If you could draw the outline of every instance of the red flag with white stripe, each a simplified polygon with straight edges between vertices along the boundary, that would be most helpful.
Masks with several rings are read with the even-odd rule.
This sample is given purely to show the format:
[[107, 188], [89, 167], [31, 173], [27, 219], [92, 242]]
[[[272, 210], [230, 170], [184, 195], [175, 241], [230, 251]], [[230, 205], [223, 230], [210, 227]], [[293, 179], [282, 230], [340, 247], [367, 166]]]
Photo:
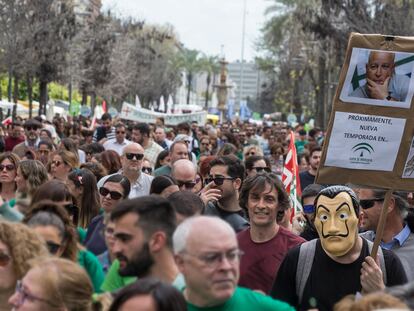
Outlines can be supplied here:
[[300, 181], [299, 176], [299, 171], [297, 159], [297, 154], [295, 144], [295, 136], [292, 130], [290, 133], [290, 141], [287, 156], [284, 165], [282, 176], [282, 181], [284, 186], [292, 201], [294, 209], [292, 216], [293, 217], [296, 213], [301, 211], [302, 207], [300, 203], [301, 193]]
[[8, 117], [2, 121], [2, 123], [4, 126], [8, 126], [8, 125], [12, 124], [12, 116], [10, 116]]

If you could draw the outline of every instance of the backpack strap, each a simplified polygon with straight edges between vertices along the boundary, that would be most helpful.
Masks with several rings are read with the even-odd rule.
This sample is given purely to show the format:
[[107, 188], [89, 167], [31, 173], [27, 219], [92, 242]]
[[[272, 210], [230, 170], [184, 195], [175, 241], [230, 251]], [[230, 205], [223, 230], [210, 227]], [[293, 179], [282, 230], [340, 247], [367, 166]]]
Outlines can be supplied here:
[[[380, 266], [383, 276], [383, 280], [385, 287], [387, 283], [387, 278], [386, 267], [384, 257], [384, 255], [381, 247], [378, 248], [378, 253], [380, 262]], [[366, 240], [368, 244], [369, 253], [371, 254], [373, 246], [373, 242]], [[375, 261], [375, 258], [374, 259]]]
[[300, 245], [300, 249], [296, 273], [296, 292], [298, 299], [298, 304], [300, 304], [303, 296], [304, 289], [312, 267], [315, 254], [316, 244], [318, 239], [315, 239], [304, 243]]

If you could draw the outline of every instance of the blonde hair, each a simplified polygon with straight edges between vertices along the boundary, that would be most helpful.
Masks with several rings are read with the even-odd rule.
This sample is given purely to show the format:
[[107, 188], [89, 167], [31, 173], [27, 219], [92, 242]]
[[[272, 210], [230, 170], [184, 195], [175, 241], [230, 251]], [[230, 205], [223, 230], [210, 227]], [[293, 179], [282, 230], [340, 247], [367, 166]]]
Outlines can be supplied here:
[[13, 263], [16, 279], [21, 279], [31, 267], [30, 260], [40, 256], [44, 257], [49, 255], [49, 253], [44, 242], [34, 231], [23, 224], [19, 223], [12, 223], [4, 221], [0, 221], [0, 241], [7, 245], [10, 251], [11, 256], [13, 259]]
[[355, 300], [355, 295], [350, 295], [346, 296], [337, 303], [334, 307], [334, 311], [367, 311], [383, 309], [391, 308], [395, 309], [404, 310], [409, 310], [408, 306], [400, 300], [392, 295], [380, 292], [365, 295], [361, 299]]
[[78, 264], [66, 259], [53, 257], [51, 258], [41, 258], [33, 260], [33, 269], [38, 269], [43, 273], [40, 273], [37, 282], [42, 285], [45, 295], [48, 295], [45, 299], [58, 308], [63, 308], [68, 311], [90, 311], [92, 307], [92, 301], [93, 287], [90, 278], [84, 269]]
[[55, 154], [61, 157], [63, 162], [71, 167], [72, 169], [80, 167], [79, 166], [79, 160], [78, 155], [70, 151], [64, 150], [60, 150]]

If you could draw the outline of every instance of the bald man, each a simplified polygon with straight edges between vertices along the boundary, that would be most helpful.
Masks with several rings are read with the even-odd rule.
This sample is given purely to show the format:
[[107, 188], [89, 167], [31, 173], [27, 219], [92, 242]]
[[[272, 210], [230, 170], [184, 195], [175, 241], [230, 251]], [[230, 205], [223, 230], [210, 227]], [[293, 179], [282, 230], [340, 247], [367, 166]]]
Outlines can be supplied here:
[[189, 311], [200, 310], [212, 307], [217, 310], [295, 310], [287, 304], [258, 293], [238, 286], [240, 258], [242, 254], [238, 246], [236, 235], [232, 227], [226, 222], [217, 217], [197, 216], [186, 220], [179, 225], [173, 236], [173, 243], [175, 258], [178, 268], [185, 278], [186, 286], [184, 293]]
[[368, 62], [366, 65], [366, 84], [355, 89], [349, 96], [353, 97], [368, 98], [389, 101], [405, 101], [407, 95], [410, 79], [405, 75], [395, 75], [395, 54], [391, 52], [379, 51], [371, 51], [369, 57]]
[[172, 168], [171, 175], [176, 181], [181, 191], [184, 190], [193, 191], [197, 191], [196, 184], [201, 180], [197, 179], [197, 170], [193, 162], [187, 159], [180, 159], [173, 163]]

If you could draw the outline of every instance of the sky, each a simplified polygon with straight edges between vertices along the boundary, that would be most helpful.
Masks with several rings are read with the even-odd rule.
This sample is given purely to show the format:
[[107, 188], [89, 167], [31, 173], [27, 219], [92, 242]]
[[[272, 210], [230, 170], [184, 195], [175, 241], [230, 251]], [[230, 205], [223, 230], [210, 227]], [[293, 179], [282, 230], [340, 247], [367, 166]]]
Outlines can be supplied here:
[[[118, 16], [125, 17], [132, 17], [138, 20], [143, 20], [152, 24], [168, 24], [173, 25], [180, 40], [187, 48], [200, 50], [208, 55], [222, 55], [222, 45], [225, 57], [229, 61], [241, 60], [242, 41], [243, 9], [244, 0], [102, 0], [103, 10], [110, 10]], [[251, 62], [258, 53], [255, 44], [260, 35], [260, 30], [265, 20], [264, 10], [271, 4], [271, 0], [246, 0], [246, 29], [244, 59]]]

